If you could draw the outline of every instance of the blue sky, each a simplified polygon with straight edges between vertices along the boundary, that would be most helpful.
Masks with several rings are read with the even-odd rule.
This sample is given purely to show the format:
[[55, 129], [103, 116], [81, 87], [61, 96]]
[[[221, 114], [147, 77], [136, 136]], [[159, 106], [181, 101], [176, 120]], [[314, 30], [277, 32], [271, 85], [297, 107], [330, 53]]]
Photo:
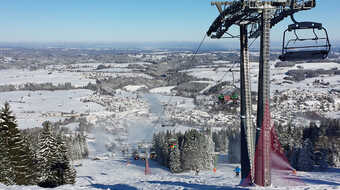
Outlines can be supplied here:
[[[217, 8], [210, 6], [210, 0], [116, 0], [1, 0], [0, 11], [0, 41], [5, 42], [112, 42], [177, 41], [199, 41], [218, 14]], [[332, 40], [340, 40], [340, 0], [317, 0], [317, 8], [296, 15], [296, 19], [301, 21], [306, 20], [310, 20], [322, 22], [327, 29]], [[290, 22], [288, 20], [276, 26], [272, 31], [272, 41], [280, 41], [282, 32]]]

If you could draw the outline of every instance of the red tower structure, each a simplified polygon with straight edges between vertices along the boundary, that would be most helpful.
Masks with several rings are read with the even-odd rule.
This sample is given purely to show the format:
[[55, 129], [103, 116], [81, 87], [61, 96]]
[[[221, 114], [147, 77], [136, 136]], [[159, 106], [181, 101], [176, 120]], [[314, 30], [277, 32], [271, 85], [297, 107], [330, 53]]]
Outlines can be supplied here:
[[257, 185], [264, 186], [269, 186], [271, 183], [271, 161], [272, 143], [272, 139], [271, 135], [272, 133], [270, 114], [269, 107], [268, 103], [266, 103], [264, 116], [262, 126], [261, 132], [258, 138], [258, 142], [256, 147], [255, 156], [255, 182]]

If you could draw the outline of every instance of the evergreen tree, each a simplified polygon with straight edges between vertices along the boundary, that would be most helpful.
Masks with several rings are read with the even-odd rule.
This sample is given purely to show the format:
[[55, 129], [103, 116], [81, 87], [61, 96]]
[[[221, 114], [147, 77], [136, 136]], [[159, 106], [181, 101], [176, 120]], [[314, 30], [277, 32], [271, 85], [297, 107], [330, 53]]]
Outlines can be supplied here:
[[39, 185], [43, 187], [55, 187], [59, 185], [68, 184], [75, 184], [76, 172], [73, 166], [72, 167], [69, 151], [66, 145], [66, 141], [62, 133], [56, 134], [52, 132], [51, 124], [48, 121], [43, 124], [43, 129], [39, 136], [39, 144], [38, 159], [41, 166], [41, 173]]
[[73, 166], [72, 167], [70, 156], [69, 158], [68, 148], [67, 148], [65, 140], [63, 138], [63, 134], [59, 134], [57, 138], [58, 151], [59, 155], [58, 158], [58, 162], [57, 166], [59, 166], [57, 169], [58, 172], [59, 184], [75, 184], [76, 172]]
[[[184, 134], [167, 131], [166, 133], [162, 132], [154, 135], [153, 140], [153, 149], [156, 153], [158, 162], [163, 165], [169, 168], [171, 172], [176, 173], [180, 172], [184, 170], [209, 169], [213, 168], [214, 158], [212, 153], [214, 152], [214, 142], [210, 136], [196, 130], [190, 130]], [[170, 145], [175, 143], [176, 145], [175, 147]]]
[[64, 174], [64, 184], [74, 184], [76, 181], [76, 171], [74, 167], [70, 165], [70, 166], [65, 169]]
[[31, 152], [27, 143], [22, 136], [17, 126], [15, 117], [10, 110], [10, 107], [8, 103], [5, 103], [4, 107], [2, 108], [0, 117], [1, 117], [3, 126], [7, 126], [6, 132], [8, 136], [7, 142], [8, 144], [8, 149], [10, 164], [15, 177], [15, 183], [19, 185], [25, 185], [34, 184], [34, 177], [32, 174], [33, 162]]
[[2, 183], [6, 185], [13, 185], [15, 182], [15, 178], [14, 173], [11, 166], [10, 160], [7, 140], [8, 134], [4, 133], [9, 131], [7, 126], [3, 124], [3, 121], [0, 117], [0, 172], [0, 183]]
[[212, 139], [201, 133], [196, 130], [191, 130], [186, 132], [184, 136], [184, 140], [181, 157], [183, 170], [209, 169], [211, 169], [213, 166], [214, 159], [212, 154], [214, 150], [214, 145]]
[[44, 122], [43, 125], [43, 129], [40, 134], [39, 137], [39, 148], [40, 148], [38, 152], [38, 160], [40, 168], [41, 168], [40, 173], [39, 185], [43, 187], [54, 187], [58, 186], [59, 181], [58, 176], [58, 170], [57, 172], [56, 167], [58, 164], [59, 156], [58, 151], [58, 147], [56, 139], [53, 135], [51, 129], [51, 124], [48, 122]]
[[176, 144], [177, 145], [173, 148], [169, 148], [170, 155], [169, 156], [169, 168], [172, 173], [178, 173], [182, 171], [181, 164], [181, 156], [180, 152], [177, 141]]

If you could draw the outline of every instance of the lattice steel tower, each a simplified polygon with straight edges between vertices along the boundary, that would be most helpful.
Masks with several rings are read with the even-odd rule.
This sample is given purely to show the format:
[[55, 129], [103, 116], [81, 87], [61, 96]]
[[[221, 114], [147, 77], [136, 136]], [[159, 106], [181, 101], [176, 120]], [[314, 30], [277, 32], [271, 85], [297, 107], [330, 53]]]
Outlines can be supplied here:
[[[270, 128], [270, 124], [268, 118], [265, 118], [265, 113], [270, 117], [270, 68], [269, 60], [270, 56], [270, 29], [285, 18], [299, 11], [308, 10], [315, 7], [315, 0], [273, 0], [269, 1], [255, 0], [236, 0], [234, 1], [212, 2], [212, 5], [216, 6], [220, 14], [211, 25], [206, 34], [212, 38], [240, 38], [240, 69], [241, 111], [240, 115], [241, 121], [241, 176], [243, 180], [249, 179], [249, 183], [255, 183], [262, 186], [267, 186], [271, 185], [271, 163], [270, 165], [271, 139], [270, 132], [267, 133]], [[251, 87], [248, 42], [248, 38], [257, 38], [260, 37], [260, 51], [258, 87], [257, 118], [256, 126], [253, 126], [252, 119]], [[255, 149], [261, 129], [264, 133], [263, 140], [264, 143], [261, 149], [257, 149], [257, 156], [255, 165]], [[240, 35], [233, 35], [228, 31], [232, 25], [237, 25], [240, 29]]]

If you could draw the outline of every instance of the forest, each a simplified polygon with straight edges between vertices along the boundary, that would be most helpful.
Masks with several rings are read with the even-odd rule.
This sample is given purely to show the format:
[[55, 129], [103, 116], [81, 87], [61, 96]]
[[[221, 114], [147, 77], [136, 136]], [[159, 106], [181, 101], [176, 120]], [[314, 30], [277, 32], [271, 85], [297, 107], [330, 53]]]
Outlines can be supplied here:
[[[228, 163], [240, 163], [240, 134], [238, 130], [230, 130], [233, 128], [226, 128], [224, 129], [212, 132], [209, 129], [200, 131], [194, 129], [187, 131], [183, 134], [172, 131], [162, 132], [154, 135], [153, 140], [153, 150], [157, 155], [157, 161], [161, 164], [169, 168], [171, 172], [176, 173], [192, 170], [198, 170], [211, 169], [216, 166], [218, 155], [226, 155]], [[314, 122], [310, 122], [309, 126], [305, 127], [297, 127], [290, 123], [286, 125], [274, 124], [279, 140], [287, 158], [293, 168], [302, 171], [312, 171], [316, 169], [324, 170], [330, 167], [340, 167], [340, 119], [329, 119], [323, 118], [318, 125]]]
[[22, 130], [19, 130], [15, 117], [10, 108], [10, 104], [6, 103], [0, 110], [0, 182], [7, 185], [38, 185], [42, 187], [54, 187], [65, 184], [74, 184], [76, 177], [76, 171], [72, 163], [73, 160], [85, 158], [88, 156], [88, 151], [85, 137], [81, 134], [77, 134], [73, 136], [66, 136], [59, 127], [53, 127], [51, 123], [47, 121], [42, 124], [42, 128], [34, 128]]

